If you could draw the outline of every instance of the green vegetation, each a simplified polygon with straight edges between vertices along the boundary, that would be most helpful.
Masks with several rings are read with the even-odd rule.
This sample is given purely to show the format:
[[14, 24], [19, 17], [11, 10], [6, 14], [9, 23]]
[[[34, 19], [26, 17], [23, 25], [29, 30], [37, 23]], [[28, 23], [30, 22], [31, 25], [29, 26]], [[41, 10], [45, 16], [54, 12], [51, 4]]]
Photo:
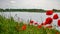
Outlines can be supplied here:
[[22, 26], [24, 25], [23, 22], [17, 23], [19, 22], [14, 21], [13, 17], [9, 18], [2, 17], [0, 14], [0, 34], [56, 34], [56, 32], [59, 32], [59, 34], [60, 34], [60, 32], [59, 31], [55, 29], [51, 29], [40, 27], [42, 28], [38, 29], [37, 26], [29, 25], [30, 24], [27, 25], [26, 23], [26, 30], [22, 30]]
[[[0, 7], [0, 12], [46, 12], [46, 10], [42, 9], [1, 9]], [[60, 10], [53, 9], [54, 12], [60, 12]]]

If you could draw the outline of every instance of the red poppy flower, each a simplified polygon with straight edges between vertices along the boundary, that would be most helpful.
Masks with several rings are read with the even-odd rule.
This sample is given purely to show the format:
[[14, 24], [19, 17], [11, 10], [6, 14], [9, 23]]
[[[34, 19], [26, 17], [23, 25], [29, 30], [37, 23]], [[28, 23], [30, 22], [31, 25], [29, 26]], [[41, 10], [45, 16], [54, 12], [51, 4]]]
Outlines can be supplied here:
[[36, 25], [39, 23], [36, 23], [38, 22], [34, 23]]
[[38, 29], [40, 29], [42, 26], [43, 25], [38, 25]]
[[55, 14], [53, 17], [53, 19], [58, 19], [58, 17], [59, 19], [58, 14]]
[[45, 24], [51, 24], [53, 20], [51, 17], [47, 17], [49, 18], [46, 18]]
[[22, 28], [22, 30], [26, 30], [26, 25], [23, 25]]
[[52, 15], [53, 14], [53, 10], [47, 10], [46, 13], [46, 15]]
[[60, 26], [60, 20], [58, 20], [58, 26]]
[[34, 21], [32, 20], [30, 20], [31, 25]]

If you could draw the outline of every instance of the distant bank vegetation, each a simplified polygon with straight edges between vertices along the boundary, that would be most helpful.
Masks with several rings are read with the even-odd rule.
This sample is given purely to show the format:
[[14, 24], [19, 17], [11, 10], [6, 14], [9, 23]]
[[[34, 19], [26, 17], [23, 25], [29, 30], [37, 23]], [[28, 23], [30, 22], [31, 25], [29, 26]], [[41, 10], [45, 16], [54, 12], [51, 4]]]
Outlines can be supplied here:
[[[1, 9], [0, 7], [0, 12], [46, 12], [46, 10], [42, 9]], [[55, 12], [60, 12], [60, 10], [55, 9], [51, 9]]]

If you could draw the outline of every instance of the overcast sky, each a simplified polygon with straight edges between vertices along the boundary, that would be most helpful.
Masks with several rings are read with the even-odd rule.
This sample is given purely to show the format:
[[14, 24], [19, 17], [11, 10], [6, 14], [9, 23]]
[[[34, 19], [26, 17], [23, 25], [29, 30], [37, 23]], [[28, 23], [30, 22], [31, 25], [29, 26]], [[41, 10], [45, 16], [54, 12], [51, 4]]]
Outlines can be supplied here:
[[52, 8], [56, 9], [60, 9], [60, 0], [0, 0], [0, 8], [15, 8], [28, 9], [46, 9], [44, 10], [50, 9], [54, 9]]

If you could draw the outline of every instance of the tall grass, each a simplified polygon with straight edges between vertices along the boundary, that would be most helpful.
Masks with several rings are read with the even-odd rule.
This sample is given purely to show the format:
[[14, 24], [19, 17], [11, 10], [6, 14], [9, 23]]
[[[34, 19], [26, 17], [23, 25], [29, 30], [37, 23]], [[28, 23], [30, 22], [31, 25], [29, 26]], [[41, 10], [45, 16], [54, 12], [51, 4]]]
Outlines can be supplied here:
[[60, 32], [59, 31], [55, 29], [50, 29], [42, 27], [39, 29], [38, 30], [37, 26], [33, 26], [33, 25], [26, 24], [26, 30], [22, 30], [22, 26], [25, 24], [22, 22], [19, 23], [14, 20], [13, 17], [9, 18], [6, 18], [0, 15], [0, 34], [56, 34], [56, 32], [59, 32], [59, 34], [60, 34]]

